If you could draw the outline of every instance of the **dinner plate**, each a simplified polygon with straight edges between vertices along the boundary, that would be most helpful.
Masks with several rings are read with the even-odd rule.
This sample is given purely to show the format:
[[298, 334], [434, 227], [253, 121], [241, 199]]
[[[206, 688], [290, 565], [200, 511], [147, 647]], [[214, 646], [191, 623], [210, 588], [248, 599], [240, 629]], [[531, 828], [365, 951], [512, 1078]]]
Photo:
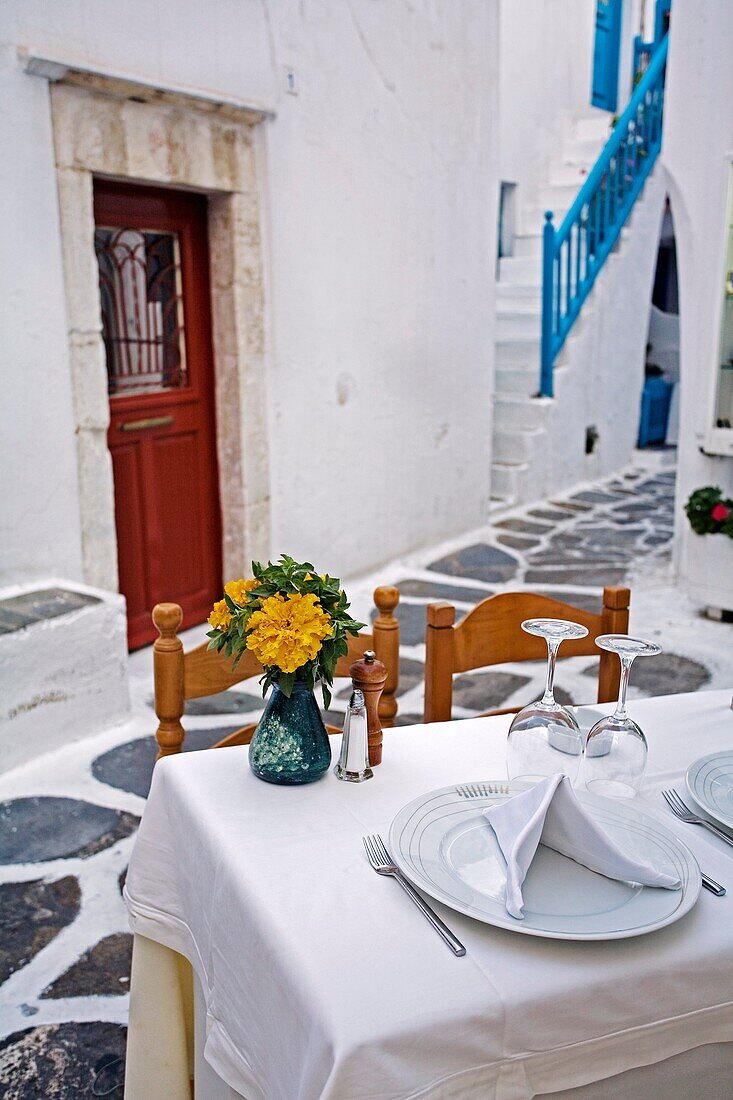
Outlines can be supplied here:
[[[667, 890], [611, 880], [540, 844], [524, 882], [524, 920], [513, 919], [505, 909], [506, 862], [482, 810], [527, 788], [528, 783], [514, 782], [508, 786], [509, 794], [485, 794], [471, 798], [461, 797], [453, 785], [422, 795], [399, 811], [390, 827], [389, 846], [392, 857], [413, 884], [440, 902], [479, 921], [528, 935], [558, 939], [585, 940], [621, 939], [651, 932], [682, 918], [695, 904], [701, 888], [700, 870], [693, 855], [659, 820], [629, 804], [586, 792], [576, 792], [580, 802], [612, 839], [630, 855], [682, 880], [681, 890]], [[506, 789], [506, 780], [482, 781], [482, 788]]]
[[697, 804], [710, 816], [727, 828], [733, 830], [733, 751], [728, 750], [709, 754], [692, 763], [686, 772], [686, 783], [689, 793]]

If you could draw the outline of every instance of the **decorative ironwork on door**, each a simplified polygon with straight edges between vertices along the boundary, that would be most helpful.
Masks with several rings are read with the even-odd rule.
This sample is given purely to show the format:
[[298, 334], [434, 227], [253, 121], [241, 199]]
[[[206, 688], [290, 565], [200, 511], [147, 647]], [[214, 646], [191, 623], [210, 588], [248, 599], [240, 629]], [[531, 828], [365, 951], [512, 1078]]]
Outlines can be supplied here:
[[95, 247], [99, 268], [103, 336], [106, 352], [109, 392], [113, 397], [184, 388], [188, 385], [179, 242], [177, 233], [129, 228], [98, 227], [95, 232]]

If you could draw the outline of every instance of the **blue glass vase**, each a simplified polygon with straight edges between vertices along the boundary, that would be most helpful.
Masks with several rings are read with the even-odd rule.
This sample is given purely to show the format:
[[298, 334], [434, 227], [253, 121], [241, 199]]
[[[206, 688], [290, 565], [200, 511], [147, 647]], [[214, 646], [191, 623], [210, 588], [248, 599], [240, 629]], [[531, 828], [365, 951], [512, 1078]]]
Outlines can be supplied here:
[[296, 682], [289, 698], [275, 683], [250, 745], [249, 760], [252, 770], [260, 779], [274, 784], [289, 785], [308, 783], [317, 780], [328, 770], [331, 762], [331, 749], [328, 736], [312, 690], [303, 683]]

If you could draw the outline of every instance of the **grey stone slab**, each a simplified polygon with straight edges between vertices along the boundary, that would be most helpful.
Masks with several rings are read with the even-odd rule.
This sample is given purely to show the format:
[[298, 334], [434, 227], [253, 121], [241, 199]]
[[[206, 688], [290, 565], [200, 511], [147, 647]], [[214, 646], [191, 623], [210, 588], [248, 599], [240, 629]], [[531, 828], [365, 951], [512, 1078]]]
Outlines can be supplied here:
[[65, 927], [75, 919], [79, 912], [81, 893], [78, 881], [75, 876], [66, 876], [53, 882], [33, 881], [0, 885], [0, 984], [6, 981], [9, 976], [25, 965]]
[[518, 533], [523, 533], [533, 535], [546, 535], [550, 533], [552, 529], [548, 524], [534, 522], [517, 517], [503, 520], [493, 525], [497, 528]]
[[478, 712], [499, 708], [514, 693], [530, 682], [530, 677], [496, 671], [464, 674], [454, 678], [453, 687], [453, 704]]
[[570, 500], [574, 502], [581, 502], [589, 504], [609, 504], [619, 500], [619, 495], [611, 492], [599, 490], [587, 490], [571, 495]]
[[563, 547], [580, 547], [585, 541], [588, 536], [589, 532], [581, 531], [577, 529], [555, 532], [551, 537], [548, 544], [550, 548]]
[[606, 547], [596, 547], [585, 545], [576, 549], [571, 548], [554, 550], [550, 549], [528, 555], [528, 563], [532, 566], [544, 565], [562, 567], [572, 567], [603, 564], [618, 565], [633, 559], [634, 555], [623, 548], [610, 546]]
[[592, 509], [590, 504], [583, 503], [574, 499], [572, 500], [556, 501], [554, 500], [550, 501], [550, 504], [557, 507], [569, 510], [576, 513], [582, 513], [591, 511]]
[[23, 628], [29, 624], [29, 620], [27, 615], [9, 609], [4, 607], [0, 603], [0, 630], [3, 633], [10, 633]]
[[83, 953], [77, 961], [41, 993], [41, 999], [58, 999], [67, 997], [124, 995], [129, 992], [130, 971], [132, 948], [132, 935], [125, 933], [117, 933], [104, 938], [89, 950]]
[[597, 545], [603, 543], [631, 545], [641, 534], [645, 533], [646, 528], [638, 525], [631, 527], [614, 528], [616, 527], [595, 524], [576, 528], [574, 534], [582, 540], [587, 540]]
[[524, 577], [527, 584], [541, 584], [580, 585], [586, 587], [598, 586], [600, 589], [606, 585], [620, 584], [625, 580], [626, 570], [615, 567], [604, 567], [584, 569], [580, 567], [561, 567], [550, 566], [543, 568], [530, 568]]
[[477, 543], [464, 548], [432, 563], [428, 568], [432, 571], [452, 575], [464, 576], [487, 583], [508, 581], [517, 573], [518, 564], [515, 558], [499, 548], [485, 543]]
[[[665, 652], [655, 657], [637, 659], [633, 664], [630, 677], [630, 684], [651, 696], [691, 692], [698, 690], [710, 681], [711, 675], [708, 669], [698, 662], [680, 655]], [[598, 674], [598, 664], [596, 662], [583, 670], [583, 675], [596, 678]]]
[[126, 1027], [96, 1020], [96, 1022], [49, 1024], [14, 1033], [0, 1041], [0, 1095], [6, 1100], [76, 1100], [96, 1096], [122, 1098], [126, 1039]]
[[185, 701], [185, 714], [195, 716], [238, 714], [262, 710], [264, 703], [263, 697], [233, 690], [228, 690], [217, 694]]
[[649, 535], [644, 538], [643, 543], [644, 546], [653, 547], [659, 547], [668, 544], [671, 540], [671, 534], [664, 533], [662, 534]]
[[663, 653], [656, 657], [640, 658], [633, 663], [630, 678], [630, 684], [653, 696], [697, 691], [711, 680], [711, 675], [708, 669], [698, 662], [674, 653]]
[[[426, 604], [415, 604], [400, 602], [395, 611], [395, 615], [400, 625], [400, 645], [414, 645], [424, 642], [426, 623]], [[372, 622], [376, 617], [376, 610], [371, 613]]]
[[539, 545], [539, 540], [530, 536], [524, 536], [516, 534], [505, 533], [497, 535], [497, 541], [503, 545], [522, 551], [535, 547]]
[[650, 508], [648, 504], [643, 502], [628, 504], [626, 503], [612, 510], [614, 517], [620, 516], [625, 518], [629, 518], [635, 521], [642, 517], [646, 517], [650, 516]]
[[0, 601], [0, 611], [6, 626], [9, 615], [17, 617], [19, 628], [41, 621], [61, 616], [86, 606], [100, 602], [99, 598], [83, 593], [60, 588], [51, 588], [28, 592]]
[[613, 482], [606, 488], [615, 495], [626, 496], [635, 496], [637, 492], [636, 488], [629, 487], [619, 482]]
[[424, 679], [424, 667], [423, 662], [409, 658], [401, 657], [399, 664], [399, 686], [398, 695], [416, 686]]
[[528, 515], [542, 520], [546, 520], [554, 522], [564, 522], [571, 518], [572, 513], [564, 509], [545, 507], [543, 508], [535, 508], [529, 510]]
[[428, 600], [446, 600], [474, 604], [491, 595], [493, 590], [489, 590], [467, 587], [461, 587], [444, 583], [414, 579], [400, 581], [399, 586], [400, 595], [416, 597], [423, 597]]
[[398, 714], [396, 718], [396, 725], [397, 727], [423, 724], [423, 714], [407, 713], [404, 714]]
[[93, 855], [133, 832], [138, 823], [138, 818], [130, 814], [76, 799], [59, 797], [27, 797], [0, 803], [0, 863], [15, 864], [73, 857], [84, 858]]
[[[128, 742], [115, 747], [93, 761], [92, 774], [100, 781], [112, 787], [130, 792], [144, 798], [148, 795], [158, 748], [155, 737], [147, 737]], [[241, 724], [186, 731], [182, 751], [195, 751], [208, 748], [223, 738], [241, 728]]]

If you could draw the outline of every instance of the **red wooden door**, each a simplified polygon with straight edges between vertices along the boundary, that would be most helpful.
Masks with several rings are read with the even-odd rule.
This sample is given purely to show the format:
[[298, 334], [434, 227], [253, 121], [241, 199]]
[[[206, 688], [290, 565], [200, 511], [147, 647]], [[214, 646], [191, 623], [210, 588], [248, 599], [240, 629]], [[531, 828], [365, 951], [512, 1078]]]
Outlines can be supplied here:
[[108, 440], [113, 466], [120, 591], [126, 596], [130, 649], [147, 644], [157, 635], [149, 617], [154, 603], [168, 599], [182, 604], [185, 627], [204, 621], [221, 590], [221, 533], [216, 455], [206, 204], [204, 196], [96, 180], [94, 196], [96, 252], [99, 266], [103, 332], [107, 361], [111, 412]]

